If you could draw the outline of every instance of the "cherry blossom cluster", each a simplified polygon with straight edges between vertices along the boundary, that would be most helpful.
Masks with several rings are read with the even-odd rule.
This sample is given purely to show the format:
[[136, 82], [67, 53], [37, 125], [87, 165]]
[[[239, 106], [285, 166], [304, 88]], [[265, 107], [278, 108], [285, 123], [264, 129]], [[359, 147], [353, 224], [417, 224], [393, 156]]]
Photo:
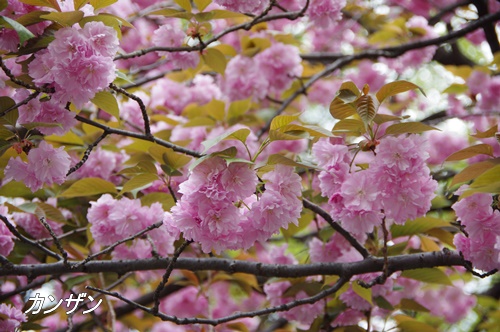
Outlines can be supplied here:
[[293, 168], [281, 165], [277, 165], [274, 170], [265, 174], [262, 178], [266, 180], [264, 193], [258, 196], [254, 194], [257, 189], [258, 179], [256, 173], [248, 164], [239, 162], [227, 164], [225, 160], [216, 156], [206, 160], [195, 167], [187, 180], [180, 185], [180, 192], [183, 196], [164, 218], [170, 232], [178, 238], [181, 231], [185, 239], [193, 240], [200, 243], [203, 251], [207, 253], [213, 250], [218, 253], [226, 249], [246, 249], [253, 245], [256, 240], [262, 241], [266, 240], [273, 234], [279, 231], [280, 227], [287, 228], [289, 223], [296, 223], [300, 216], [301, 204], [298, 198], [301, 194], [300, 177], [293, 172]]
[[[162, 220], [164, 212], [160, 203], [156, 202], [149, 206], [142, 206], [140, 200], [136, 199], [131, 199], [124, 197], [118, 200], [114, 198], [109, 194], [104, 194], [96, 201], [90, 202], [91, 207], [88, 209], [87, 218], [91, 225], [90, 230], [96, 243], [101, 246], [107, 246], [133, 235]], [[156, 247], [158, 253], [162, 255], [166, 255], [173, 252], [173, 239], [169, 236], [164, 227], [160, 227], [148, 233]], [[118, 254], [119, 258], [123, 256], [129, 256], [132, 254], [124, 246]], [[144, 243], [136, 243], [133, 245], [137, 248], [144, 245]], [[137, 252], [134, 256], [139, 256], [144, 257]], [[143, 248], [142, 253], [147, 250]]]
[[40, 189], [45, 185], [52, 185], [53, 183], [62, 184], [66, 179], [66, 175], [70, 167], [70, 156], [64, 151], [64, 147], [55, 148], [45, 141], [41, 141], [39, 146], [30, 150], [27, 159], [27, 164], [19, 157], [9, 159], [8, 163], [4, 171], [5, 173], [4, 184], [12, 180], [22, 182], [34, 192]]
[[438, 183], [430, 177], [430, 171], [425, 162], [428, 156], [423, 139], [415, 134], [405, 137], [387, 137], [380, 140], [380, 144], [377, 148], [377, 153], [367, 170], [353, 171], [350, 166], [352, 158], [346, 145], [340, 144], [333, 144], [323, 138], [313, 146], [313, 154], [322, 170], [319, 175], [320, 187], [323, 196], [328, 197], [329, 201], [328, 207], [333, 218], [340, 221], [344, 228], [361, 238], [367, 233], [372, 232], [374, 227], [381, 224], [382, 218], [386, 218], [386, 222], [400, 224], [424, 215], [429, 209]]
[[81, 30], [73, 27], [63, 28], [54, 33], [55, 38], [46, 49], [37, 53], [34, 60], [28, 66], [30, 75], [35, 83], [40, 86], [47, 84], [51, 85], [56, 89], [52, 97], [64, 105], [70, 100], [79, 109], [87, 102], [94, 97], [96, 93], [106, 88], [116, 77], [113, 57], [118, 49], [118, 40], [116, 31], [100, 22], [88, 22]]
[[222, 90], [228, 97], [232, 101], [252, 97], [257, 100], [262, 99], [269, 93], [274, 93], [278, 94], [290, 87], [294, 78], [300, 76], [302, 72], [301, 59], [297, 47], [280, 43], [274, 43], [273, 45], [257, 55], [253, 58], [242, 55], [238, 55], [230, 60], [227, 65], [222, 86]]
[[[483, 193], [476, 193], [459, 201], [452, 206], [460, 223], [464, 228], [465, 234], [457, 233], [454, 238], [454, 243], [457, 249], [461, 251], [465, 259], [471, 261], [476, 268], [486, 271], [500, 268], [500, 210], [492, 208], [493, 204], [493, 199], [491, 194]], [[468, 186], [462, 186], [459, 193], [465, 190]]]

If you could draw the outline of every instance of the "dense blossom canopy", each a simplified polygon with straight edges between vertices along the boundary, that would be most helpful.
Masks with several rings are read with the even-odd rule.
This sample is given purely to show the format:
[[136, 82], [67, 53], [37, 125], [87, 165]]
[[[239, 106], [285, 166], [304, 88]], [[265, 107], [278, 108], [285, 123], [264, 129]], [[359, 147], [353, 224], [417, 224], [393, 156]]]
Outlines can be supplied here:
[[[497, 272], [500, 267], [500, 133], [498, 129], [500, 102], [500, 46], [499, 39], [500, 1], [236, 0], [0, 0], [0, 330], [91, 331], [402, 331], [475, 330], [496, 331], [499, 321]], [[478, 278], [489, 290], [479, 293]]]

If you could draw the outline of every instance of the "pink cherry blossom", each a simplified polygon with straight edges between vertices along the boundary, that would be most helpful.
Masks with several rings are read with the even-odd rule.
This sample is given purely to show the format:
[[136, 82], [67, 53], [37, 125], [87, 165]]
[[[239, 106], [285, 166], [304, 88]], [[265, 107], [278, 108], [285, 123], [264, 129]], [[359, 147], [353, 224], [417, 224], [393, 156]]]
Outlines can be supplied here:
[[222, 6], [231, 11], [239, 12], [244, 13], [252, 13], [256, 14], [263, 11], [268, 4], [268, 0], [214, 0], [215, 3]]
[[257, 55], [255, 59], [259, 69], [259, 75], [263, 74], [264, 77], [268, 80], [270, 89], [273, 92], [280, 93], [290, 86], [295, 77], [299, 77], [302, 73], [301, 59], [297, 48], [293, 46], [280, 43], [276, 43]]
[[252, 96], [255, 99], [263, 99], [267, 93], [269, 84], [265, 76], [260, 73], [258, 65], [254, 59], [242, 55], [238, 55], [229, 61], [226, 67], [224, 78], [222, 84], [221, 89], [231, 102], [232, 101], [246, 99]]
[[26, 315], [20, 310], [8, 304], [2, 303], [0, 306], [0, 315], [2, 315], [2, 319], [0, 319], [0, 330], [5, 331], [14, 331], [18, 329], [22, 323], [27, 321]]
[[23, 162], [19, 157], [10, 159], [5, 169], [5, 177], [4, 182], [8, 182], [12, 180], [24, 182], [33, 192], [42, 188], [43, 184], [51, 185], [54, 183], [61, 184], [65, 181], [70, 165], [70, 156], [64, 151], [64, 147], [55, 149], [49, 144], [44, 141], [42, 141], [37, 148], [32, 148], [28, 156], [28, 163]]
[[342, 16], [341, 10], [345, 7], [347, 1], [343, 0], [311, 0], [307, 13], [310, 20], [314, 22], [315, 26], [321, 28], [325, 28], [331, 25], [335, 22], [340, 20]]

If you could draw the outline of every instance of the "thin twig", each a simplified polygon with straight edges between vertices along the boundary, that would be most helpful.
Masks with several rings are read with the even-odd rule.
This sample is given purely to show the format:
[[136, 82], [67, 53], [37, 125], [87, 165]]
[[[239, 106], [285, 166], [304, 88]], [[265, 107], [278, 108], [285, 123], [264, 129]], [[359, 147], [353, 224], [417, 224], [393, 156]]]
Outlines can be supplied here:
[[137, 102], [140, 108], [142, 115], [144, 123], [144, 129], [146, 137], [152, 137], [149, 117], [147, 113], [146, 107], [142, 99], [131, 93], [119, 87], [112, 83], [111, 82], [110, 87], [110, 88], [119, 93], [120, 93]]
[[83, 166], [84, 164], [88, 159], [92, 151], [105, 137], [109, 135], [109, 134], [105, 129], [104, 131], [93, 143], [89, 145], [83, 155], [81, 160], [74, 166], [69, 169], [66, 175], [67, 176], [75, 172]]
[[151, 309], [130, 300], [115, 292], [110, 292], [89, 286], [88, 288], [97, 292], [101, 292], [105, 294], [119, 299], [137, 308], [160, 318], [164, 321], [170, 321], [176, 324], [180, 325], [201, 324], [212, 325], [214, 326], [242, 318], [260, 316], [278, 312], [287, 311], [291, 309], [302, 305], [315, 303], [335, 293], [345, 284], [349, 281], [350, 276], [341, 276], [334, 285], [324, 290], [313, 296], [295, 300], [284, 304], [259, 310], [237, 313], [216, 319], [194, 318], [180, 318], [163, 314], [164, 313], [155, 312]]
[[48, 255], [58, 260], [62, 260], [61, 256], [42, 245], [26, 237], [17, 231], [17, 230], [8, 220], [5, 216], [1, 215], [0, 214], [0, 218], [4, 223], [12, 234], [14, 235], [23, 242], [28, 244], [38, 249]]
[[97, 122], [78, 115], [74, 117], [79, 121], [90, 125], [94, 127], [99, 128], [103, 130], [109, 134], [114, 134], [122, 136], [130, 137], [152, 142], [171, 149], [175, 151], [198, 158], [204, 156], [199, 152], [182, 147], [161, 139], [157, 138], [153, 136], [147, 136], [143, 134], [133, 132], [110, 127]]
[[332, 218], [327, 212], [317, 205], [307, 199], [303, 198], [303, 206], [308, 209], [316, 213], [325, 219], [331, 227], [345, 238], [364, 258], [370, 257], [370, 254], [367, 249], [360, 244], [352, 235], [336, 222]]
[[163, 289], [168, 282], [170, 276], [174, 268], [174, 266], [181, 253], [194, 241], [189, 240], [182, 243], [175, 251], [172, 258], [169, 263], [163, 276], [161, 281], [157, 287], [154, 293], [153, 299], [154, 301], [154, 305], [152, 309], [153, 312], [158, 313], [160, 301], [160, 296]]
[[64, 249], [57, 236], [51, 227], [46, 220], [45, 217], [41, 217], [39, 220], [45, 228], [47, 230], [54, 241], [56, 246], [61, 254], [63, 258], [63, 263], [67, 266], [69, 266], [68, 261], [68, 255], [66, 251]]
[[90, 261], [101, 255], [106, 254], [110, 252], [116, 247], [119, 245], [131, 240], [138, 238], [144, 234], [156, 228], [158, 228], [163, 225], [163, 221], [162, 221], [151, 225], [139, 232], [124, 239], [120, 240], [116, 242], [104, 249], [98, 252], [91, 255], [90, 255], [82, 261], [72, 266], [73, 269], [77, 269], [81, 266], [84, 265]]

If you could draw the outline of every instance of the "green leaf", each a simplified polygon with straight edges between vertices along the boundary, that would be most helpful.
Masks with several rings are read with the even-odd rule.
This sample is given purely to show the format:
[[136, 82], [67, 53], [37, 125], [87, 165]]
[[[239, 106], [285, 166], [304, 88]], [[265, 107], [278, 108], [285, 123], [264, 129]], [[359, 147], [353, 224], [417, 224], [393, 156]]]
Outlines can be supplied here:
[[361, 93], [357, 86], [352, 81], [349, 81], [342, 83], [336, 96], [336, 98], [338, 98], [341, 100], [345, 103], [350, 103], [355, 101], [356, 99], [360, 97]]
[[290, 124], [289, 124], [279, 129], [281, 130], [280, 131], [286, 134], [288, 134], [291, 132], [305, 132], [309, 134], [310, 136], [315, 137], [331, 137], [332, 135], [330, 132], [322, 128], [317, 126], [304, 125]]
[[274, 117], [270, 125], [270, 130], [276, 130], [285, 126], [298, 119], [300, 115], [279, 115], [275, 117]]
[[251, 105], [251, 99], [249, 98], [250, 99], [241, 100], [232, 102], [229, 107], [227, 114], [228, 120], [241, 116], [247, 112], [250, 109]]
[[35, 37], [35, 35], [25, 27], [17, 22], [13, 20], [8, 17], [2, 16], [0, 16], [0, 26], [6, 26], [11, 28], [15, 30], [19, 36], [20, 44], [24, 44], [24, 42], [30, 39]]
[[246, 128], [242, 128], [233, 132], [229, 132], [225, 133], [207, 141], [201, 142], [204, 147], [204, 152], [202, 153], [205, 153], [211, 148], [216, 145], [223, 140], [227, 140], [234, 139], [238, 140], [244, 144], [245, 144], [247, 138], [251, 131], [250, 130]]
[[439, 129], [422, 123], [420, 122], [406, 122], [404, 123], [400, 123], [394, 124], [388, 127], [385, 132], [386, 135], [397, 135], [407, 133], [414, 133], [414, 134], [432, 130], [439, 130]]
[[401, 117], [392, 115], [384, 114], [376, 114], [373, 120], [375, 123], [379, 125], [384, 123], [394, 121], [398, 121], [404, 119]]
[[163, 205], [162, 206], [163, 210], [168, 211], [175, 205], [175, 201], [171, 195], [163, 192], [155, 192], [147, 194], [140, 198], [141, 204], [144, 206], [151, 206], [153, 203], [158, 202]]
[[368, 302], [373, 306], [372, 293], [372, 289], [370, 288], [365, 288], [360, 285], [357, 281], [353, 281], [351, 284], [352, 289], [355, 293]]
[[308, 136], [307, 132], [303, 131], [295, 131], [293, 132], [291, 131], [287, 133], [284, 133], [278, 130], [270, 130], [269, 133], [269, 137], [270, 141], [285, 140], [296, 140], [301, 139], [309, 137]]
[[115, 96], [111, 93], [107, 91], [103, 91], [96, 93], [95, 97], [90, 101], [95, 104], [98, 107], [107, 113], [113, 116], [117, 119], [120, 120], [119, 109], [119, 107]]
[[64, 12], [53, 12], [46, 14], [40, 15], [41, 18], [55, 22], [61, 24], [61, 25], [66, 27], [70, 27], [76, 23], [77, 23], [84, 17], [84, 13], [82, 11], [76, 10], [78, 11]]
[[55, 9], [60, 12], [61, 10], [57, 1], [58, 0], [18, 0], [21, 2], [30, 5], [36, 6], [40, 6], [49, 7]]
[[90, 2], [90, 0], [73, 0], [75, 10], [78, 10], [79, 9]]
[[332, 133], [337, 134], [335, 133], [342, 134], [347, 134], [353, 136], [361, 136], [361, 135], [364, 131], [364, 124], [362, 121], [355, 119], [343, 119], [336, 123], [332, 130]]
[[271, 165], [280, 164], [294, 167], [307, 168], [316, 168], [315, 166], [308, 164], [304, 163], [300, 163], [293, 160], [280, 154], [271, 154], [268, 159], [267, 164]]
[[109, 6], [117, 2], [119, 0], [90, 0], [90, 4], [92, 5], [95, 10]]
[[175, 17], [184, 19], [189, 20], [194, 16], [192, 13], [187, 12], [170, 8], [165, 8], [167, 9], [156, 10], [149, 13], [146, 15], [157, 15], [169, 17]]
[[500, 163], [500, 158], [493, 159], [487, 160], [470, 165], [462, 170], [461, 172], [454, 176], [450, 184], [450, 188], [456, 184], [460, 183], [467, 182], [474, 179], [486, 171], [490, 169], [496, 165]]
[[185, 10], [190, 13], [192, 10], [191, 4], [189, 0], [174, 0], [179, 6]]
[[59, 209], [49, 204], [41, 202], [37, 202], [36, 204], [38, 208], [35, 211], [38, 217], [42, 217], [43, 216], [48, 219], [61, 223], [65, 224], [66, 223], [66, 219], [63, 215]]
[[339, 98], [335, 98], [330, 105], [329, 110], [330, 110], [330, 114], [336, 119], [337, 119], [341, 120], [349, 117], [355, 114], [356, 112], [356, 108], [354, 103], [345, 103]]
[[10, 130], [2, 126], [1, 128], [0, 126], [0, 140], [4, 141], [7, 140], [11, 139], [11, 138], [15, 137], [15, 133]]
[[194, 2], [199, 11], [201, 12], [213, 1], [211, 0], [194, 0]]
[[441, 219], [432, 217], [422, 217], [411, 221], [407, 221], [404, 225], [393, 225], [391, 228], [391, 233], [394, 238], [411, 235], [420, 234], [434, 228], [438, 228], [443, 227], [450, 226], [450, 223]]
[[423, 306], [419, 303], [412, 299], [403, 298], [400, 302], [399, 307], [399, 308], [403, 310], [407, 310], [423, 312], [429, 312], [429, 310], [425, 307]]
[[369, 125], [375, 117], [377, 113], [379, 105], [378, 101], [370, 95], [362, 95], [356, 102], [356, 110], [358, 114], [365, 124]]
[[22, 183], [20, 182], [13, 181], [8, 183], [4, 184], [0, 187], [0, 196], [11, 197], [21, 197], [29, 199], [33, 198], [36, 196], [38, 196], [44, 192], [42, 188], [38, 191], [34, 193]]
[[143, 188], [144, 188], [150, 185], [156, 180], [158, 180], [158, 176], [156, 174], [148, 173], [142, 173], [144, 174], [139, 174], [135, 176], [129, 180], [124, 184], [122, 189], [119, 194], [121, 195], [126, 192], [130, 192], [136, 189]]
[[91, 275], [80, 275], [78, 276], [66, 278], [64, 282], [65, 289], [70, 290], [75, 286], [83, 283], [86, 281], [91, 279], [95, 277]]
[[476, 188], [488, 186], [500, 182], [500, 165], [498, 165], [486, 171], [476, 178], [472, 184], [471, 183], [470, 188]]
[[78, 197], [96, 195], [106, 193], [117, 193], [117, 191], [114, 184], [101, 178], [92, 177], [88, 178], [81, 179], [72, 184], [66, 191], [59, 195], [59, 197]]
[[192, 158], [186, 155], [179, 153], [178, 153], [173, 150], [169, 148], [168, 147], [164, 153], [163, 151], [162, 158], [164, 163], [169, 166], [177, 170], [178, 169], [182, 168], [184, 166], [192, 160]]
[[238, 18], [250, 18], [242, 13], [238, 13], [226, 10], [214, 9], [216, 10], [209, 11], [211, 18], [209, 19], [219, 19]]
[[224, 74], [225, 70], [226, 69], [227, 61], [224, 54], [220, 51], [216, 49], [212, 48], [207, 48], [202, 54], [202, 56], [206, 64], [215, 71], [221, 74]]
[[454, 153], [446, 158], [445, 161], [455, 161], [472, 158], [473, 157], [482, 154], [493, 156], [493, 149], [490, 145], [486, 144], [478, 144], [463, 149], [459, 151]]
[[324, 284], [320, 282], [308, 281], [304, 281], [306, 282], [301, 282], [294, 284], [287, 289], [283, 294], [283, 297], [292, 297], [296, 296], [299, 292], [303, 291], [309, 296], [313, 296], [317, 294], [322, 290], [323, 285]]
[[401, 276], [404, 277], [417, 280], [428, 283], [440, 284], [449, 286], [453, 286], [448, 276], [441, 270], [437, 268], [418, 268], [420, 269], [408, 270], [402, 272]]
[[395, 95], [401, 93], [411, 90], [417, 89], [421, 91], [425, 97], [425, 92], [418, 86], [410, 82], [401, 80], [402, 81], [397, 81], [389, 83], [383, 86], [376, 94], [377, 98], [380, 104], [387, 98]]
[[6, 0], [0, 0], [0, 11], [1, 11], [6, 8], [7, 8], [8, 5], [8, 1]]
[[154, 164], [150, 161], [142, 160], [135, 166], [124, 169], [117, 173], [120, 174], [141, 174], [146, 173], [157, 174], [157, 170]]
[[410, 320], [412, 321], [405, 321], [400, 323], [397, 327], [398, 327], [400, 332], [423, 332], [421, 331], [430, 332], [438, 332], [438, 330], [432, 326], [428, 324], [414, 320]]

